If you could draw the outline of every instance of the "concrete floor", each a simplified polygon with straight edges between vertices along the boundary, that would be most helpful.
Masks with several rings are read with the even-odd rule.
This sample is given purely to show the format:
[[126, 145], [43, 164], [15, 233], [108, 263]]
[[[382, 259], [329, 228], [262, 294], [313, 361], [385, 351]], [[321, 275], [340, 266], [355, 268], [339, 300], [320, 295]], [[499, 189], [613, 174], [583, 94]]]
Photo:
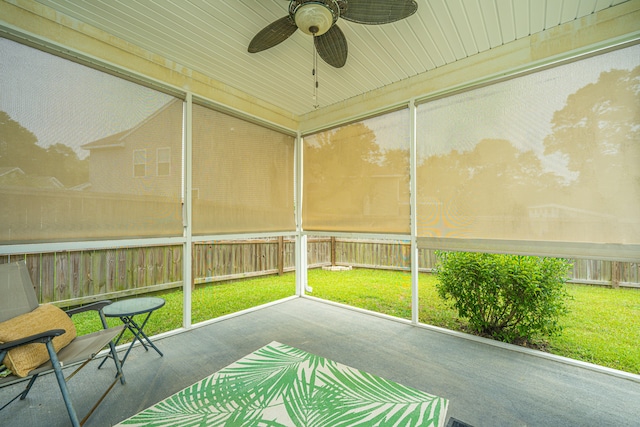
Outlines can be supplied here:
[[[111, 426], [265, 345], [272, 341], [278, 341], [394, 381], [449, 399], [448, 415], [475, 426], [640, 426], [640, 376], [620, 377], [431, 330], [304, 298], [295, 298], [284, 302], [154, 341], [165, 357], [139, 347], [133, 349], [124, 367], [127, 383], [124, 387], [118, 383], [85, 425], [89, 427]], [[48, 375], [38, 380], [26, 400], [14, 402], [0, 413], [0, 426], [67, 426], [69, 422], [54, 376]], [[68, 383], [77, 412], [82, 417], [100, 393], [97, 388], [108, 383], [114, 371], [111, 365], [96, 372], [97, 363], [83, 370]], [[0, 406], [20, 391], [21, 384], [0, 389]]]

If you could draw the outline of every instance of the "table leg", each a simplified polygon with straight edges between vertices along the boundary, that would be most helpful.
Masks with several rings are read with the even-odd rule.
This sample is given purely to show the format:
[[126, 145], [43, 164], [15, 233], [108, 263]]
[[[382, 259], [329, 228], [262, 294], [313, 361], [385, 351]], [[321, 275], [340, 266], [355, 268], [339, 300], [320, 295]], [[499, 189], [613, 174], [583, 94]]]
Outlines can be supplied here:
[[125, 325], [125, 330], [127, 329], [131, 331], [133, 333], [134, 337], [127, 350], [121, 362], [122, 367], [123, 366], [125, 361], [139, 336], [136, 333], [135, 329], [131, 327], [131, 323], [133, 322], [133, 316], [129, 317], [121, 317], [121, 319]]
[[[126, 318], [126, 324], [128, 329], [132, 332], [134, 336], [133, 340], [126, 353], [122, 361], [122, 365], [128, 356], [130, 351], [134, 345], [137, 339], [148, 352], [147, 344], [151, 347], [163, 358], [163, 353], [155, 346], [143, 330], [152, 312], [149, 312], [145, 318], [141, 325], [138, 325], [133, 318], [133, 316]], [[123, 322], [125, 321], [123, 317]]]
[[[155, 346], [143, 330], [153, 311], [150, 312], [148, 312], [141, 325], [138, 325], [134, 319], [134, 316], [125, 316], [119, 317], [125, 326], [125, 327], [115, 341], [115, 346], [119, 343], [125, 331], [130, 330], [134, 337], [121, 361], [121, 366], [123, 366], [131, 350], [135, 344], [136, 340], [140, 342], [146, 351], [148, 351], [147, 344], [151, 347], [163, 358], [163, 353]], [[97, 369], [101, 368], [104, 363], [109, 356], [108, 354], [101, 363]]]
[[132, 332], [141, 343], [147, 352], [149, 350], [145, 344], [144, 340], [146, 340], [147, 344], [155, 350], [159, 355], [163, 356], [162, 352], [155, 346], [149, 338], [144, 332], [143, 330], [151, 314], [149, 313], [141, 325], [138, 325], [132, 318], [130, 322]]

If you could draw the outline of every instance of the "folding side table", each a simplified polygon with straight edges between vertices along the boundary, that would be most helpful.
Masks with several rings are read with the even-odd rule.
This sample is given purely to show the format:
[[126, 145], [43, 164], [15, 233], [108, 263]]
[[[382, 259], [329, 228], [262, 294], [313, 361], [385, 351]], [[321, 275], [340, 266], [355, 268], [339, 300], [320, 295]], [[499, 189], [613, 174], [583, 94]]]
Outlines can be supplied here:
[[[140, 342], [147, 352], [148, 346], [152, 347], [161, 357], [163, 354], [150, 340], [143, 330], [152, 313], [165, 305], [165, 300], [157, 297], [140, 297], [117, 301], [105, 307], [102, 311], [106, 317], [119, 317], [126, 327], [117, 338], [115, 344], [119, 343], [124, 333], [127, 329], [131, 331], [134, 337], [121, 362], [122, 366], [123, 365], [136, 341]], [[146, 314], [141, 324], [134, 320], [134, 316], [142, 314]], [[99, 369], [106, 360], [106, 356], [99, 367]]]

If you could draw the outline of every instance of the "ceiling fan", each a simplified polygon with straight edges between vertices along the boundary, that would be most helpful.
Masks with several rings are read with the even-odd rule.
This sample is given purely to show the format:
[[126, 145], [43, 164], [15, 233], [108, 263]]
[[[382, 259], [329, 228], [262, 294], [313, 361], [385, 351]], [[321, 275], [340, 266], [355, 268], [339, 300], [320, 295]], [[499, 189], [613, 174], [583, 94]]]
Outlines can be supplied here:
[[394, 22], [408, 17], [416, 12], [418, 5], [415, 0], [290, 0], [288, 15], [275, 21], [264, 28], [254, 36], [249, 45], [248, 52], [255, 53], [271, 48], [287, 39], [298, 29], [307, 34], [313, 36], [316, 50], [319, 56], [330, 65], [337, 68], [343, 67], [346, 62], [348, 51], [347, 42], [344, 34], [336, 24], [339, 18], [362, 24], [376, 25]]

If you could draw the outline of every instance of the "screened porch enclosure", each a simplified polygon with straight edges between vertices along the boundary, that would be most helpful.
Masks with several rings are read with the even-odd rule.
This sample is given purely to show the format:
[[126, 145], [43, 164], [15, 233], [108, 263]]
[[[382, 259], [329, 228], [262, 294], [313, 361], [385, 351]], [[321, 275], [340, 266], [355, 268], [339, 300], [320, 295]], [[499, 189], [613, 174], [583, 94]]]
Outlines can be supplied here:
[[563, 23], [557, 31], [541, 31], [389, 85], [313, 110], [293, 113], [179, 66], [105, 33], [67, 25], [64, 14], [30, 0], [20, 5], [1, 0], [0, 31], [0, 263], [24, 258], [43, 301], [70, 306], [105, 297], [115, 298], [176, 289], [182, 290], [182, 328], [211, 319], [214, 313], [191, 313], [196, 286], [266, 274], [296, 273], [288, 296], [314, 295], [306, 270], [326, 264], [328, 255], [314, 239], [365, 239], [403, 246], [396, 266], [411, 272], [406, 287], [410, 322], [419, 323], [418, 273], [431, 251], [440, 249], [541, 255], [621, 263], [637, 278], [640, 270], [640, 26], [640, 1], [614, 2], [589, 18]]
[[[247, 55], [245, 41], [287, 5], [283, 1], [82, 2], [71, 0], [0, 0], [0, 263], [25, 260], [41, 302], [70, 307], [98, 300], [163, 294], [167, 304], [152, 316], [163, 323], [162, 333], [154, 336], [165, 357], [135, 349], [126, 365], [128, 386], [117, 388], [89, 425], [119, 422], [275, 339], [452, 399], [450, 415], [477, 425], [548, 424], [556, 419], [572, 424], [636, 421], [638, 375], [423, 324], [432, 302], [425, 292], [437, 249], [560, 257], [575, 260], [573, 280], [608, 287], [640, 288], [640, 0], [505, 2], [420, 1], [419, 12], [401, 23], [372, 27], [339, 22], [349, 41], [349, 61], [343, 70], [320, 66], [317, 98], [306, 97], [312, 84], [310, 42], [301, 34], [259, 56]], [[376, 300], [377, 294], [395, 293], [392, 310], [366, 311], [332, 296], [320, 300], [322, 267], [361, 269], [370, 275], [362, 299]], [[45, 383], [33, 409], [14, 404], [9, 422], [37, 424], [44, 409], [57, 408], [56, 395]], [[331, 271], [333, 283], [346, 290], [348, 276]], [[67, 423], [63, 412], [48, 419], [55, 426]], [[79, 383], [79, 405], [90, 382]], [[572, 406], [556, 404], [566, 398]]]
[[[20, 43], [14, 36], [0, 39], [3, 62], [2, 94], [3, 136], [0, 183], [3, 202], [0, 236], [5, 260], [26, 258], [43, 300], [71, 305], [102, 297], [128, 296], [180, 287], [189, 293], [193, 285], [272, 272], [296, 271], [296, 295], [304, 294], [307, 267], [327, 263], [310, 254], [307, 236], [367, 237], [410, 244], [410, 255], [395, 266], [418, 272], [423, 251], [438, 249], [473, 250], [621, 261], [637, 269], [640, 238], [640, 150], [638, 130], [638, 46], [631, 42], [567, 62], [438, 97], [416, 92], [411, 100], [366, 117], [310, 131], [289, 128], [229, 108], [198, 94], [117, 75]], [[219, 247], [236, 242], [238, 248], [220, 252]], [[192, 324], [186, 307], [185, 326]]]

